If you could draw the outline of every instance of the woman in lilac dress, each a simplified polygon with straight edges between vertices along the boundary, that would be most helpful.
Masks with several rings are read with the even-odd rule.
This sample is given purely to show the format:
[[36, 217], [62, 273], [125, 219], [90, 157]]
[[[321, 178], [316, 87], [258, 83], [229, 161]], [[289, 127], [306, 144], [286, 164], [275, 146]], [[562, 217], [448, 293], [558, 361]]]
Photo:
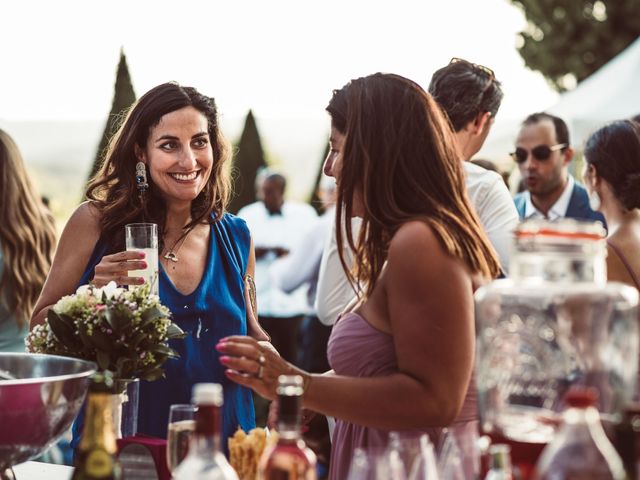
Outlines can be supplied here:
[[[296, 371], [305, 377], [304, 407], [338, 419], [333, 439], [330, 479], [346, 479], [355, 448], [387, 445], [389, 431], [398, 431], [409, 437], [428, 432], [435, 441], [442, 427], [474, 434], [477, 423], [472, 375], [474, 358], [474, 319], [473, 292], [481, 283], [499, 274], [499, 263], [465, 194], [463, 171], [450, 127], [434, 100], [418, 84], [397, 75], [377, 74], [352, 81], [334, 93], [327, 109], [332, 119], [331, 147], [324, 172], [335, 177], [338, 185], [337, 228], [338, 252], [347, 244], [355, 251], [355, 267], [349, 274], [360, 300], [334, 326], [328, 349], [332, 373], [316, 376], [297, 370], [247, 337], [228, 337], [216, 347], [227, 355], [220, 360], [228, 367], [227, 377], [273, 400], [279, 374]], [[362, 225], [356, 239], [352, 237], [350, 217], [362, 216]]]

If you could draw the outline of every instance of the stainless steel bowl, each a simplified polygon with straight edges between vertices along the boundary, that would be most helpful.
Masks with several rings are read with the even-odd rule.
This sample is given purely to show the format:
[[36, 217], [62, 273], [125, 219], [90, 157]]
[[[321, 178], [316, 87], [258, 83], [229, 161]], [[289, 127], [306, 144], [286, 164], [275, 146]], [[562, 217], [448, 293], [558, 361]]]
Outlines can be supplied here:
[[59, 356], [21, 353], [0, 353], [0, 479], [14, 478], [11, 466], [28, 460], [39, 455], [51, 447], [69, 427], [75, 418], [84, 400], [87, 391], [89, 377], [96, 371], [96, 365], [91, 362]]

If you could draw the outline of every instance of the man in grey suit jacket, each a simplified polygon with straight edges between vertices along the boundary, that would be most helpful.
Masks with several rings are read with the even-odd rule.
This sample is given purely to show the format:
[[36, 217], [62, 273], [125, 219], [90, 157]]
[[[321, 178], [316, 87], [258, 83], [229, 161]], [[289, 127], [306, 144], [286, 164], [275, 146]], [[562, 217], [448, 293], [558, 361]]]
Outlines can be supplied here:
[[516, 195], [514, 200], [520, 219], [545, 218], [551, 220], [566, 217], [605, 223], [603, 215], [590, 209], [588, 194], [584, 187], [578, 184], [568, 172], [568, 167], [575, 153], [570, 145], [568, 129], [566, 123], [558, 117], [545, 113], [535, 113], [525, 119], [516, 140], [516, 148], [512, 155], [518, 166], [526, 190]]

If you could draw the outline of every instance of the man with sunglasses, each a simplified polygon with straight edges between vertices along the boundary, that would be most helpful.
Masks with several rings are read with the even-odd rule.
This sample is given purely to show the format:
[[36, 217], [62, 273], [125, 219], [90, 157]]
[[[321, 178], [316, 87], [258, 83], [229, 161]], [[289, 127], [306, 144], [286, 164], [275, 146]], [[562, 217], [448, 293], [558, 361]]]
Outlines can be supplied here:
[[456, 143], [465, 169], [467, 192], [472, 203], [489, 239], [499, 256], [504, 272], [508, 270], [508, 256], [512, 233], [519, 220], [511, 195], [499, 174], [474, 164], [469, 161], [481, 148], [488, 135], [503, 98], [500, 82], [496, 78], [493, 71], [486, 67], [458, 58], [453, 58], [450, 63], [433, 74], [429, 87], [429, 91], [449, 119], [455, 134]]
[[570, 146], [567, 124], [561, 118], [545, 113], [535, 113], [525, 119], [516, 140], [516, 149], [511, 154], [519, 169], [525, 190], [515, 196], [514, 201], [521, 219], [538, 218], [553, 220], [565, 217], [593, 221], [600, 221], [604, 224], [604, 217], [590, 208], [587, 191], [569, 174], [568, 167], [575, 153]]

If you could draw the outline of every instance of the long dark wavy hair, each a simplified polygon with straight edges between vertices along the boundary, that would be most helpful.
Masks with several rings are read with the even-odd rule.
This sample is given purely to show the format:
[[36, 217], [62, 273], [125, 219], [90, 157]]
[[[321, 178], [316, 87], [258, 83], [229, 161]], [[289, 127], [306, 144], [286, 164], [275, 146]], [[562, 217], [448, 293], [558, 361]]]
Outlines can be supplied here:
[[135, 179], [137, 158], [135, 148], [145, 149], [150, 130], [156, 126], [164, 115], [189, 106], [198, 110], [207, 118], [209, 136], [212, 147], [214, 163], [210, 177], [205, 187], [191, 205], [191, 223], [184, 228], [189, 229], [202, 222], [215, 222], [221, 218], [226, 208], [230, 194], [229, 163], [232, 148], [219, 129], [217, 111], [214, 99], [201, 94], [194, 88], [181, 86], [176, 83], [170, 82], [155, 87], [142, 96], [132, 107], [109, 144], [104, 162], [99, 172], [91, 179], [87, 188], [86, 196], [99, 210], [102, 236], [107, 242], [111, 252], [124, 250], [124, 224], [139, 222], [152, 222], [158, 224], [161, 246], [165, 230], [166, 205], [159, 190], [154, 184], [151, 176], [147, 175], [149, 188], [143, 201], [139, 195]]
[[14, 313], [19, 328], [27, 326], [33, 310], [49, 270], [56, 244], [56, 232], [53, 217], [43, 203], [29, 177], [21, 154], [15, 142], [6, 132], [0, 129], [0, 248], [4, 257], [4, 264], [0, 272], [0, 301], [9, 311]]
[[[348, 270], [342, 254], [345, 242], [342, 231], [344, 227], [347, 244], [354, 250], [355, 263], [353, 271], [348, 271], [351, 282], [365, 299], [372, 293], [387, 258], [389, 244], [396, 231], [407, 221], [418, 219], [425, 221], [432, 228], [447, 253], [464, 261], [471, 271], [494, 279], [500, 272], [499, 261], [467, 197], [463, 168], [455, 146], [453, 134], [449, 123], [432, 97], [414, 82], [398, 75], [379, 73], [354, 80], [335, 92], [327, 108], [334, 128], [346, 136], [343, 152], [343, 162], [338, 189], [336, 228], [338, 248], [343, 266]], [[353, 198], [356, 191], [361, 193], [364, 209], [363, 221], [357, 240], [353, 238], [350, 219], [353, 211]], [[429, 255], [429, 252], [415, 252], [419, 255]]]

